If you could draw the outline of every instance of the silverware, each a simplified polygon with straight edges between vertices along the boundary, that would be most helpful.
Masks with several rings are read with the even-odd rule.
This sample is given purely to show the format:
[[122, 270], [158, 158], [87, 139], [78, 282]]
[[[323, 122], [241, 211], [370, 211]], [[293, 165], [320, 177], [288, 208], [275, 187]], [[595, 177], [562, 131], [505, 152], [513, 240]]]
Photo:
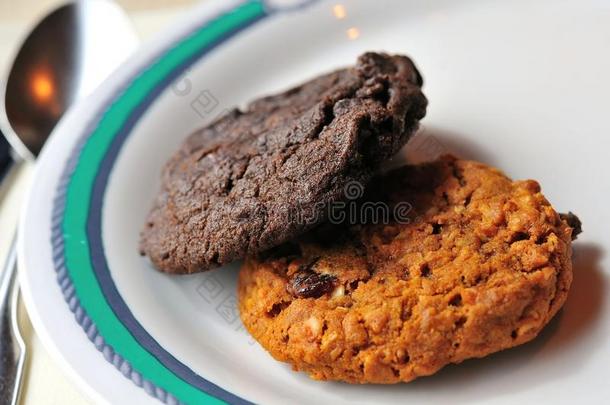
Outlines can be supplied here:
[[[35, 160], [56, 124], [71, 105], [91, 93], [137, 46], [137, 37], [127, 17], [117, 5], [108, 0], [89, 0], [69, 3], [53, 11], [37, 24], [22, 44], [0, 92], [0, 129], [11, 145], [17, 158], [5, 177], [9, 178], [18, 164]], [[15, 241], [11, 249], [0, 276], [0, 403], [17, 404], [25, 362], [26, 348], [18, 326], [17, 310], [19, 291], [15, 273], [16, 269]], [[10, 230], [2, 229], [2, 235], [10, 234]]]
[[0, 295], [3, 299], [0, 304], [0, 404], [14, 404], [18, 403], [26, 356], [26, 346], [19, 327], [18, 316], [19, 288], [14, 288], [16, 273], [12, 270], [16, 265], [15, 238], [12, 243], [11, 249], [3, 270], [0, 274]]

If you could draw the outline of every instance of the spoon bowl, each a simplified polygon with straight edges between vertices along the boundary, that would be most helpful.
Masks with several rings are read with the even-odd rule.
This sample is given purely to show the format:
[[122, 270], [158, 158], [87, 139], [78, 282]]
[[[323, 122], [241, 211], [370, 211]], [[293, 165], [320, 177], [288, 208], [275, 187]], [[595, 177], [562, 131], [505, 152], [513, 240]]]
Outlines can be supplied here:
[[112, 2], [104, 0], [89, 0], [67, 4], [56, 9], [43, 19], [28, 36], [20, 48], [9, 71], [0, 99], [0, 127], [18, 155], [25, 159], [32, 159], [36, 157], [59, 120], [70, 106], [90, 93], [111, 73], [113, 69], [137, 47], [137, 39], [130, 22], [122, 10]]

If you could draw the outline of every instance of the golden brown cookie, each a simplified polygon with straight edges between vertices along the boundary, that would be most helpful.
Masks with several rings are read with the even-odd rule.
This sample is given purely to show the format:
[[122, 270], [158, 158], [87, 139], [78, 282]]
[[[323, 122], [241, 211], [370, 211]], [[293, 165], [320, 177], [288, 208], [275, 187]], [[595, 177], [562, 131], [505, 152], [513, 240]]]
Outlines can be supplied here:
[[[532, 180], [512, 181], [498, 170], [476, 162], [446, 158], [420, 166], [406, 166], [389, 173], [374, 183], [379, 185], [372, 195], [387, 203], [391, 216], [388, 222], [339, 228], [329, 235], [329, 229], [319, 229], [294, 243], [277, 248], [264, 258], [249, 258], [241, 269], [238, 291], [241, 317], [248, 330], [273, 357], [309, 374], [313, 379], [346, 381], [353, 383], [385, 383], [408, 382], [417, 377], [433, 374], [447, 364], [482, 356], [527, 342], [535, 337], [564, 303], [572, 280], [571, 255], [571, 227], [561, 218], [541, 193], [538, 183]], [[395, 207], [402, 205], [410, 215], [397, 217]], [[385, 222], [380, 214], [376, 222]]]

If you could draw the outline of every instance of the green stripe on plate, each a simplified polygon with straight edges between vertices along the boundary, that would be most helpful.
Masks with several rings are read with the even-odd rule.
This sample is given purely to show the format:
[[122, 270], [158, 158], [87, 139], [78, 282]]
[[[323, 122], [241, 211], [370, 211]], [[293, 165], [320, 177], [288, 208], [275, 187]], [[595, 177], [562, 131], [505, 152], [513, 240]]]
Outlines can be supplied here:
[[245, 4], [217, 18], [178, 44], [166, 53], [153, 65], [142, 72], [117, 99], [105, 113], [83, 148], [76, 167], [68, 186], [63, 226], [66, 266], [81, 304], [97, 327], [100, 334], [110, 346], [146, 379], [161, 387], [181, 401], [188, 403], [210, 404], [223, 402], [201, 391], [179, 378], [142, 347], [138, 343], [118, 319], [109, 306], [101, 290], [93, 270], [86, 233], [86, 225], [93, 184], [101, 161], [116, 134], [134, 110], [160, 82], [183, 63], [230, 31], [262, 15], [264, 11], [260, 1], [254, 1]]

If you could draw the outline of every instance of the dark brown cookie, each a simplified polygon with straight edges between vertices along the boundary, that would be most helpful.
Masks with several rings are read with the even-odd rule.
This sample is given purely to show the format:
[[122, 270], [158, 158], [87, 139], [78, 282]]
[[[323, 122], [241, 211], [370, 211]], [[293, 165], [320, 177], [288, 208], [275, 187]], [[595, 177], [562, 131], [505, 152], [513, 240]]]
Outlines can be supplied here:
[[[246, 328], [277, 360], [286, 362], [316, 379], [345, 381], [353, 383], [385, 383], [408, 382], [417, 377], [432, 374], [448, 364], [482, 356], [527, 342], [538, 334], [565, 302], [572, 279], [571, 240], [578, 220], [574, 215], [570, 223], [559, 215], [544, 197], [535, 180], [512, 181], [496, 169], [476, 162], [458, 160], [448, 157], [429, 164], [402, 167], [373, 183], [380, 186], [374, 192], [393, 214], [386, 222], [382, 213], [364, 225], [338, 227], [337, 234], [328, 239], [328, 229], [316, 230], [259, 258], [248, 258], [240, 271], [238, 293], [240, 314]], [[409, 209], [395, 210], [405, 202]]]
[[172, 273], [190, 273], [205, 270], [275, 246], [296, 236], [325, 219], [325, 205], [343, 198], [344, 186], [353, 181], [367, 183], [380, 163], [399, 150], [418, 126], [418, 121], [425, 115], [427, 100], [421, 91], [422, 79], [409, 57], [367, 53], [359, 57], [356, 66], [321, 76], [281, 94], [262, 98], [251, 103], [245, 111], [234, 110], [208, 126], [192, 134], [167, 164], [162, 175], [162, 187], [142, 232], [140, 249], [160, 270]]

